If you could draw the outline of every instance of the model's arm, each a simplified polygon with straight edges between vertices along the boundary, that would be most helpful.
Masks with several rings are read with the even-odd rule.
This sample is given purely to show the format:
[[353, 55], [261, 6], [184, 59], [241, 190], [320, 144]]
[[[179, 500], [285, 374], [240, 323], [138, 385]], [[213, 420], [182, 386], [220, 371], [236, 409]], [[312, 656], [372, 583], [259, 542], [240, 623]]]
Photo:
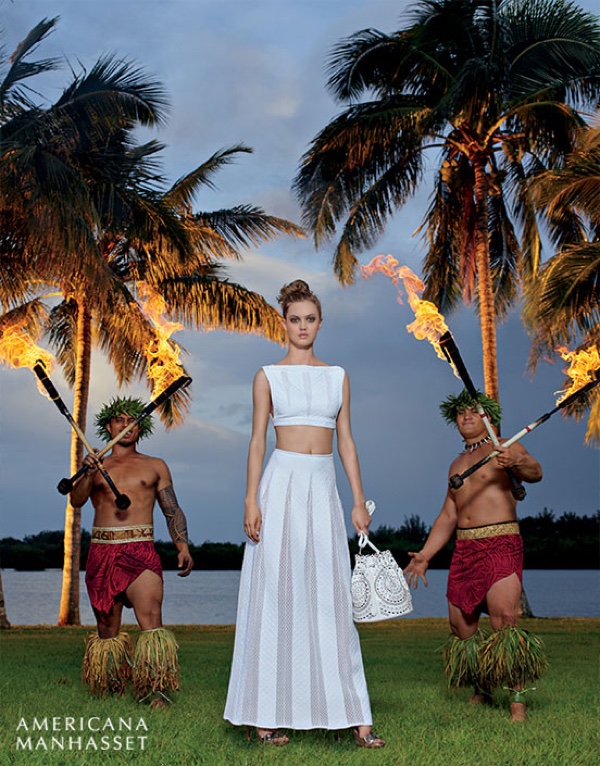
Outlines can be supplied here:
[[457, 526], [457, 508], [451, 490], [448, 490], [444, 503], [440, 512], [434, 523], [426, 541], [421, 551], [407, 553], [412, 559], [404, 571], [407, 576], [409, 587], [412, 580], [413, 588], [417, 588], [419, 576], [427, 587], [426, 572], [430, 561], [450, 540]]
[[496, 460], [502, 468], [511, 468], [518, 478], [524, 481], [531, 483], [539, 482], [542, 478], [543, 474], [541, 466], [537, 460], [530, 455], [524, 446], [519, 443], [516, 443], [507, 448], [500, 445], [498, 454]]
[[178, 503], [172, 482], [170, 471], [164, 461], [158, 459], [157, 466], [159, 477], [157, 488], [157, 500], [166, 521], [168, 531], [178, 551], [178, 560], [179, 576], [188, 576], [194, 566], [194, 562], [190, 553], [186, 518]]
[[94, 479], [98, 469], [97, 461], [92, 454], [87, 454], [83, 461], [83, 465], [87, 465], [87, 471], [77, 482], [70, 493], [70, 499], [71, 505], [75, 508], [80, 508], [86, 503], [89, 498], [93, 488]]
[[271, 397], [269, 383], [262, 368], [256, 374], [253, 383], [253, 405], [252, 432], [249, 446], [247, 462], [247, 478], [245, 502], [244, 529], [247, 536], [255, 542], [259, 542], [262, 515], [257, 503], [257, 494], [266, 448], [266, 435], [271, 407]]
[[338, 451], [352, 491], [353, 497], [352, 523], [357, 533], [363, 532], [367, 534], [371, 522], [371, 518], [366, 508], [359, 463], [357, 452], [351, 429], [350, 410], [350, 389], [348, 376], [344, 375], [342, 406], [337, 418], [337, 437]]

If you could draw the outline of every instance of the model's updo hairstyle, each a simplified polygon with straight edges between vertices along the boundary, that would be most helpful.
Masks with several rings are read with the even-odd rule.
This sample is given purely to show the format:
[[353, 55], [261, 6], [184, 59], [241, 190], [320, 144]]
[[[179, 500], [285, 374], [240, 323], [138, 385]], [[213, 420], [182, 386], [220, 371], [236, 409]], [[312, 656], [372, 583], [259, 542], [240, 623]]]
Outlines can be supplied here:
[[282, 287], [278, 296], [277, 300], [281, 307], [282, 312], [284, 319], [287, 315], [290, 304], [302, 301], [310, 301], [314, 303], [318, 311], [319, 318], [322, 318], [322, 312], [320, 300], [311, 290], [309, 286], [305, 281], [298, 279]]

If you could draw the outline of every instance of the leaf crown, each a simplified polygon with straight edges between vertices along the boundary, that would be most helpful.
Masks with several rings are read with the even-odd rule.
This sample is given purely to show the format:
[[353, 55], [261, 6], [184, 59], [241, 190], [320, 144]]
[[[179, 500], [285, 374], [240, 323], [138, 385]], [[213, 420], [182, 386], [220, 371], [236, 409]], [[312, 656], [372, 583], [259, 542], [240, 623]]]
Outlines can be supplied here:
[[[115, 397], [97, 413], [95, 419], [96, 429], [96, 433], [99, 438], [107, 442], [112, 438], [106, 427], [107, 423], [113, 418], [122, 414], [126, 414], [137, 419], [143, 412], [145, 405], [141, 399], [132, 397]], [[138, 439], [142, 439], [150, 436], [153, 430], [153, 421], [151, 415], [146, 415], [138, 424], [140, 431]]]
[[465, 388], [458, 396], [452, 395], [448, 396], [439, 406], [440, 412], [447, 423], [456, 426], [456, 418], [459, 413], [467, 409], [475, 408], [478, 402], [481, 404], [491, 423], [496, 427], [500, 424], [502, 413], [500, 404], [494, 399], [479, 391], [476, 392], [477, 396], [477, 401], [472, 397]]

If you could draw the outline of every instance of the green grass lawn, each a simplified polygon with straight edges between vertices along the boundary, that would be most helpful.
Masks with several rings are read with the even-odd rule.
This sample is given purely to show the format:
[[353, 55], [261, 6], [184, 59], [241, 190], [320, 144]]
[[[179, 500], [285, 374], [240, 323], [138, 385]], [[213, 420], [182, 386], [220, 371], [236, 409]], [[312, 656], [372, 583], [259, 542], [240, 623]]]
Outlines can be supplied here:
[[[376, 729], [388, 742], [381, 751], [358, 750], [345, 730], [339, 743], [334, 732], [290, 732], [291, 743], [285, 748], [269, 748], [246, 742], [245, 731], [222, 720], [233, 640], [232, 626], [174, 626], [180, 644], [181, 689], [171, 709], [152, 712], [129, 696], [102, 700], [91, 699], [79, 676], [87, 629], [80, 628], [26, 627], [0, 632], [0, 766], [53, 766], [107, 763], [143, 766], [250, 766], [275, 763], [285, 766], [336, 766], [374, 764], [385, 766], [590, 766], [598, 762], [598, 671], [600, 619], [523, 619], [522, 626], [540, 634], [546, 643], [551, 669], [529, 696], [529, 721], [523, 725], [509, 723], [506, 692], [497, 692], [494, 707], [468, 706], [468, 690], [448, 692], [443, 679], [439, 649], [448, 633], [445, 619], [413, 619], [365, 625], [359, 628]], [[67, 716], [86, 723], [96, 716], [103, 725], [108, 718], [116, 729], [121, 718], [132, 724], [133, 731], [55, 731], [55, 737], [81, 736], [83, 748], [92, 736], [100, 749], [17, 750], [17, 738], [31, 736], [34, 747], [42, 737], [50, 748], [52, 731], [33, 731], [34, 719], [64, 728]], [[121, 736], [122, 750], [114, 750], [113, 737]], [[103, 735], [111, 749], [100, 750]], [[133, 639], [138, 629], [130, 628]]]

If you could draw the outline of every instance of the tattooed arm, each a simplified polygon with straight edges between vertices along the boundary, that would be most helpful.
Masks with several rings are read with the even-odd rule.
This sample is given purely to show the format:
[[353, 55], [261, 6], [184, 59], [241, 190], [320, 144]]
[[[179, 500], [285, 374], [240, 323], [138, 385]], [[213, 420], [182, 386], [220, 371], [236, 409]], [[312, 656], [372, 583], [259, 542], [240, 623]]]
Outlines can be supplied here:
[[[165, 474], [162, 478], [157, 491], [157, 500], [165, 518], [169, 533], [178, 551], [178, 568], [182, 570], [178, 576], [187, 576], [192, 570], [194, 563], [190, 553], [186, 518], [178, 503], [168, 469], [164, 463]], [[163, 480], [168, 482], [163, 487]]]

